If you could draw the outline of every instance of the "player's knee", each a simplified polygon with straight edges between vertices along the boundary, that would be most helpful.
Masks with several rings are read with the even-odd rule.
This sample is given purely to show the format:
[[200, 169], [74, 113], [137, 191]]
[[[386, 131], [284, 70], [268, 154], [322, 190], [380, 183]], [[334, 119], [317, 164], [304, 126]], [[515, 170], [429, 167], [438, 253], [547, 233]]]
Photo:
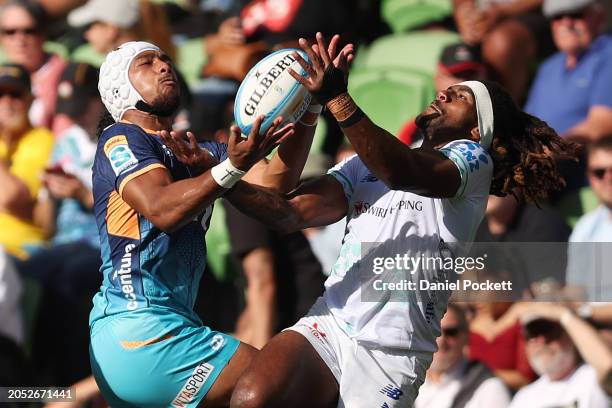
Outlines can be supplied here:
[[239, 380], [233, 392], [230, 404], [231, 408], [259, 408], [272, 407], [271, 403], [270, 396], [262, 382], [250, 378], [249, 378], [248, 374]]

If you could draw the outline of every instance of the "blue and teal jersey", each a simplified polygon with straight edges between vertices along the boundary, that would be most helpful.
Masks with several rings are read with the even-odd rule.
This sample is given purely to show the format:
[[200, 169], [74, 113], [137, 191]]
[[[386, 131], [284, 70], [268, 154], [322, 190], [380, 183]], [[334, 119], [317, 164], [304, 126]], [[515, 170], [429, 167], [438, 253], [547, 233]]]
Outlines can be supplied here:
[[[100, 237], [103, 281], [100, 290], [93, 299], [94, 306], [90, 316], [90, 325], [108, 316], [151, 311], [177, 313], [195, 322], [202, 324], [193, 311], [200, 279], [205, 268], [206, 252], [204, 237], [212, 212], [212, 205], [180, 229], [172, 233], [165, 233], [127, 204], [122, 198], [123, 189], [129, 181], [153, 169], [166, 169], [175, 181], [195, 176], [193, 169], [177, 160], [154, 132], [145, 130], [133, 124], [120, 122], [114, 124], [103, 131], [98, 142], [93, 168], [93, 191], [95, 203], [95, 215]], [[227, 145], [206, 141], [200, 145], [208, 150], [220, 161], [227, 157]]]

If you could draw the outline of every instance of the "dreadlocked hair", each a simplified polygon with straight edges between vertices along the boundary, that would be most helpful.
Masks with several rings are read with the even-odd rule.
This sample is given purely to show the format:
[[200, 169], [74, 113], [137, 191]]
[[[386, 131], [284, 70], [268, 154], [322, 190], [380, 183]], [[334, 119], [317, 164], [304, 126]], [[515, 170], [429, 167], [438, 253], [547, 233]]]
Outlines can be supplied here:
[[502, 197], [510, 194], [514, 196], [522, 196], [527, 201], [537, 205], [539, 201], [548, 197], [551, 192], [558, 190], [565, 186], [565, 181], [557, 167], [557, 160], [577, 160], [576, 156], [578, 145], [560, 138], [555, 131], [543, 121], [522, 111], [516, 104], [508, 93], [499, 85], [490, 81], [482, 81], [487, 88], [492, 100], [494, 119], [494, 136], [489, 153], [493, 159], [494, 167], [494, 172], [490, 190], [491, 194]]
[[103, 113], [102, 113], [97, 126], [96, 133], [96, 138], [99, 139], [104, 129], [111, 125], [115, 123], [115, 122], [112, 116], [108, 111], [109, 110], [104, 109]]

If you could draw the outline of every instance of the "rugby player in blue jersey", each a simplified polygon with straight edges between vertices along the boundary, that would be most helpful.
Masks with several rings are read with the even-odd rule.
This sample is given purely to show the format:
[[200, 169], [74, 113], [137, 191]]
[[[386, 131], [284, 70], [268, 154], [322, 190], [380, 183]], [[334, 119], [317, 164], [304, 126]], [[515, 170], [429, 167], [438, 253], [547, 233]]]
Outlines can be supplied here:
[[[257, 350], [231, 337], [207, 328], [193, 311], [200, 278], [205, 267], [206, 249], [204, 239], [214, 200], [224, 194], [249, 202], [249, 195], [257, 189], [244, 181], [242, 190], [230, 189], [257, 163], [257, 184], [279, 192], [286, 192], [297, 184], [312, 138], [320, 107], [311, 106], [299, 123], [279, 128], [282, 119], [278, 117], [264, 135], [258, 135], [263, 118], [258, 118], [248, 139], [241, 138], [237, 128], [233, 126], [228, 146], [208, 141], [199, 146], [191, 133], [186, 156], [182, 154], [176, 135], [168, 132], [179, 103], [179, 88], [174, 68], [169, 58], [157, 46], [144, 42], [128, 42], [108, 54], [101, 68], [98, 87], [103, 101], [113, 120], [100, 134], [93, 171], [93, 187], [95, 210], [101, 241], [103, 282], [100, 291], [95, 295], [90, 319], [91, 339], [90, 357], [94, 376], [106, 400], [112, 407], [164, 407], [227, 406], [235, 383]], [[270, 161], [259, 161], [280, 144], [278, 152]], [[343, 55], [345, 60], [353, 48], [348, 47]], [[174, 145], [174, 153], [167, 145]]]

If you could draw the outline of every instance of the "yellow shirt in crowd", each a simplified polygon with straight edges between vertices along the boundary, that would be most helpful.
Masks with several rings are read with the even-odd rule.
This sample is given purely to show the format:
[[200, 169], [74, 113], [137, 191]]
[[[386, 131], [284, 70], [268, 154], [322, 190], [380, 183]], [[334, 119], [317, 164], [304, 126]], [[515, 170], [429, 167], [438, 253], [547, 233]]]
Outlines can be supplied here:
[[[45, 128], [34, 128], [25, 134], [18, 142], [13, 151], [9, 153], [7, 144], [0, 138], [0, 160], [8, 163], [10, 173], [24, 182], [30, 191], [32, 197], [36, 198], [41, 187], [41, 176], [44, 169], [47, 165], [52, 151], [54, 140], [52, 133]], [[43, 231], [29, 222], [0, 210], [0, 243], [8, 253], [21, 258], [27, 257], [27, 252], [23, 249], [29, 245], [40, 245], [44, 239]]]

